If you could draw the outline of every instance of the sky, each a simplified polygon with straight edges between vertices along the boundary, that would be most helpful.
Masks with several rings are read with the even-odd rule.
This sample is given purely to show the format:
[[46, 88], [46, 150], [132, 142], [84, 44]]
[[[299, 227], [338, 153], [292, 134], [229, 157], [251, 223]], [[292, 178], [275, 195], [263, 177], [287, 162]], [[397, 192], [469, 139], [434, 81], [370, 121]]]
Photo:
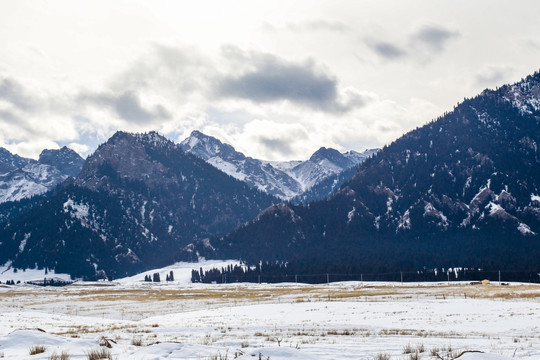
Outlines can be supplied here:
[[303, 160], [323, 145], [344, 151], [380, 147], [448, 111], [465, 98], [475, 96], [484, 89], [515, 82], [540, 69], [540, 1], [463, 0], [289, 1], [176, 1], [154, 0], [150, 1], [52, 0], [48, 1], [0, 0], [0, 146], [22, 156], [37, 158], [41, 150], [68, 146], [86, 157], [118, 130], [133, 132], [157, 131], [175, 142], [181, 142], [194, 130], [216, 137], [252, 157], [269, 160]]

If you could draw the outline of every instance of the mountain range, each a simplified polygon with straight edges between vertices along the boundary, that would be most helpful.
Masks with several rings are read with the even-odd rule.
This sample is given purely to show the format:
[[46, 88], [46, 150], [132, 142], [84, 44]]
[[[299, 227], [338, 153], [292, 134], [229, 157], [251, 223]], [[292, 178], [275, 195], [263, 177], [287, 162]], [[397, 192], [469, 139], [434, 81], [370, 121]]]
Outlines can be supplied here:
[[331, 265], [355, 266], [360, 271], [381, 271], [443, 266], [466, 266], [488, 268], [537, 269], [540, 253], [540, 156], [538, 149], [540, 138], [540, 73], [536, 73], [519, 82], [493, 90], [486, 90], [474, 98], [465, 100], [450, 112], [422, 127], [409, 132], [361, 164], [352, 179], [327, 199], [307, 205], [277, 204], [266, 210], [251, 222], [225, 236], [210, 239], [205, 256], [212, 256], [240, 258], [254, 264], [262, 260], [297, 262], [325, 271]]
[[[263, 261], [286, 262], [311, 273], [339, 269], [347, 271], [380, 272], [431, 267], [466, 267], [519, 270], [539, 269], [540, 239], [540, 72], [517, 83], [484, 92], [474, 98], [465, 100], [451, 111], [396, 140], [379, 151], [341, 153], [333, 149], [321, 148], [306, 161], [270, 162], [250, 158], [212, 137], [196, 132], [178, 145], [156, 133], [136, 134], [117, 132], [82, 163], [69, 149], [43, 151], [38, 161], [25, 159], [0, 148], [0, 170], [7, 184], [19, 184], [19, 191], [5, 192], [7, 201], [0, 203], [0, 264], [8, 264], [15, 268], [50, 268], [79, 277], [94, 278], [117, 277], [183, 260], [196, 260], [200, 258], [237, 258], [254, 265]], [[44, 179], [33, 193], [20, 184], [24, 173], [27, 179]], [[57, 182], [48, 180], [56, 170], [60, 175]]]
[[[0, 164], [6, 172], [2, 179], [6, 194], [0, 206], [0, 262], [10, 262], [11, 266], [23, 268], [31, 267], [52, 268], [79, 276], [116, 277], [152, 267], [165, 265], [179, 259], [195, 260], [199, 257], [190, 247], [191, 243], [209, 236], [225, 233], [250, 220], [267, 207], [280, 201], [271, 195], [276, 188], [287, 188], [287, 181], [297, 187], [297, 192], [301, 193], [299, 182], [278, 167], [291, 168], [291, 174], [303, 172], [294, 169], [308, 169], [310, 184], [364, 160], [366, 156], [350, 151], [346, 156], [333, 149], [321, 149], [306, 162], [272, 164], [247, 157], [212, 137], [195, 132], [181, 144], [175, 144], [157, 133], [133, 134], [118, 132], [85, 160], [70, 149], [44, 150], [37, 161], [13, 155], [6, 150], [0, 152]], [[236, 165], [236, 172], [226, 171]]]
[[[200, 158], [231, 176], [248, 184], [253, 187], [284, 200], [300, 201], [307, 190], [319, 195], [315, 197], [310, 197], [310, 200], [323, 198], [330, 195], [332, 188], [325, 191], [316, 188], [319, 183], [329, 177], [334, 176], [348, 169], [353, 168], [378, 151], [378, 149], [370, 149], [361, 153], [354, 151], [342, 153], [334, 149], [323, 147], [317, 150], [307, 161], [268, 162], [248, 157], [234, 149], [231, 145], [225, 144], [213, 137], [204, 134], [199, 131], [195, 131], [179, 145], [183, 150]], [[337, 187], [342, 183], [336, 183]]]
[[[12, 267], [25, 268], [32, 267], [51, 268], [77, 276], [117, 277], [152, 267], [165, 265], [180, 259], [181, 250], [197, 239], [230, 231], [247, 221], [278, 200], [227, 175], [193, 155], [187, 154], [177, 145], [156, 133], [136, 134], [118, 132], [87, 158], [78, 176], [65, 182], [27, 212], [8, 222], [0, 232], [0, 262], [11, 261]], [[197, 254], [185, 250], [183, 259], [197, 259]]]

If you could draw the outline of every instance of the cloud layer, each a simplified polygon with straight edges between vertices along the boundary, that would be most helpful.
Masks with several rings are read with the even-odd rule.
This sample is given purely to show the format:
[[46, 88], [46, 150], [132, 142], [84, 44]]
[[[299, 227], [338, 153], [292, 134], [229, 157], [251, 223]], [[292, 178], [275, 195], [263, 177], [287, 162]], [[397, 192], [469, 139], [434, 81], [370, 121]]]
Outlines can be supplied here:
[[264, 103], [282, 101], [286, 101], [313, 109], [328, 112], [341, 112], [346, 111], [346, 106], [340, 103], [338, 95], [338, 83], [336, 78], [326, 73], [315, 64], [311, 59], [298, 63], [287, 61], [271, 54], [251, 53], [237, 60], [239, 67], [246, 69], [237, 75], [224, 75], [217, 83], [215, 94], [220, 98], [227, 98], [231, 97], [248, 100], [257, 103]]
[[6, 2], [0, 5], [0, 40], [3, 50], [0, 54], [0, 146], [24, 156], [37, 156], [42, 149], [68, 145], [87, 155], [117, 130], [142, 131], [156, 130], [176, 141], [181, 140], [197, 129], [226, 141], [250, 156], [269, 159], [304, 159], [321, 146], [333, 147], [344, 150], [381, 146], [452, 108], [462, 97], [475, 95], [486, 88], [517, 80], [538, 69], [540, 23], [536, 20], [540, 5], [537, 0], [525, 0], [517, 4], [501, 1], [436, 3], [428, 1], [404, 2], [313, 2], [308, 0], [267, 2], [240, 1], [233, 7], [220, 1], [186, 4], [165, 0], [151, 3], [133, 0], [128, 8], [123, 3], [81, 0], [37, 6], [32, 2]]

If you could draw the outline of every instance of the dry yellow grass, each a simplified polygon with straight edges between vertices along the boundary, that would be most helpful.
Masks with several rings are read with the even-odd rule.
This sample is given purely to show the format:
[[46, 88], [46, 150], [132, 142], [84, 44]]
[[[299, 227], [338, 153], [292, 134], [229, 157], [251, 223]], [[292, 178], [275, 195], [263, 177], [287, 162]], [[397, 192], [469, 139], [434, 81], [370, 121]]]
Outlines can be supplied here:
[[[185, 311], [203, 306], [210, 308], [224, 304], [233, 305], [264, 303], [293, 303], [327, 301], [343, 301], [374, 302], [401, 299], [423, 299], [428, 298], [440, 300], [456, 298], [506, 300], [519, 299], [535, 300], [540, 298], [540, 284], [513, 284], [509, 286], [500, 286], [495, 283], [489, 285], [447, 284], [398, 283], [392, 284], [368, 283], [337, 283], [318, 285], [291, 284], [283, 285], [235, 284], [186, 287], [160, 286], [143, 286], [136, 288], [127, 288], [123, 286], [98, 287], [94, 286], [82, 286], [59, 288], [15, 288], [8, 291], [0, 291], [0, 300], [6, 308], [33, 309], [58, 304], [61, 312], [77, 315], [91, 314], [105, 317], [115, 308], [116, 313], [123, 313], [123, 307], [131, 309], [126, 315], [126, 319], [139, 319], [144, 317], [146, 304], [163, 308], [164, 313], [171, 312]], [[67, 329], [61, 333], [75, 336], [79, 333], [98, 332], [98, 329], [84, 328], [82, 329]], [[134, 333], [136, 329], [128, 329]]]
[[429, 286], [423, 285], [411, 285], [407, 284], [358, 286], [354, 287], [334, 285], [292, 286], [282, 287], [274, 285], [263, 286], [259, 285], [244, 284], [240, 286], [227, 286], [217, 285], [213, 288], [196, 289], [190, 288], [163, 289], [159, 287], [126, 289], [121, 287], [74, 287], [60, 292], [48, 293], [48, 291], [30, 292], [26, 289], [0, 292], [0, 300], [18, 299], [22, 296], [32, 297], [38, 304], [45, 294], [63, 299], [67, 297], [77, 301], [85, 301], [113, 302], [120, 301], [145, 302], [191, 300], [198, 301], [227, 299], [225, 300], [261, 301], [286, 297], [292, 298], [299, 302], [319, 298], [327, 300], [328, 296], [332, 299], [349, 299], [369, 297], [382, 297], [405, 296], [410, 297], [422, 295], [454, 297], [487, 298], [505, 298], [509, 299], [524, 298], [528, 299], [540, 297], [540, 285], [534, 284], [524, 284], [507, 286], [489, 285], [470, 285], [466, 284]]

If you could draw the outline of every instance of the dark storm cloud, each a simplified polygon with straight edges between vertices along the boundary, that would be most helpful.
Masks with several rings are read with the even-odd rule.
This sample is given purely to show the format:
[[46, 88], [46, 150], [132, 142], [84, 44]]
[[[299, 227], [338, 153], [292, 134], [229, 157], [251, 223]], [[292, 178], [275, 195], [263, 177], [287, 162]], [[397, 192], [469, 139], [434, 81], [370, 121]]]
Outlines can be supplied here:
[[337, 85], [337, 79], [318, 69], [312, 61], [306, 61], [302, 63], [289, 62], [270, 54], [253, 54], [248, 58], [242, 58], [239, 54], [235, 54], [247, 69], [239, 75], [235, 76], [227, 75], [223, 76], [217, 84], [216, 93], [219, 97], [230, 97], [246, 99], [258, 103], [264, 103], [285, 100], [327, 112], [346, 112], [347, 107], [339, 103]]
[[127, 92], [115, 99], [114, 106], [117, 113], [123, 118], [130, 121], [139, 122], [144, 122], [158, 119], [169, 118], [170, 115], [163, 106], [159, 105], [155, 106], [150, 110], [144, 108], [136, 95], [131, 92]]
[[410, 39], [413, 44], [420, 44], [424, 45], [428, 47], [432, 50], [437, 52], [442, 51], [450, 39], [460, 36], [459, 31], [454, 31], [446, 29], [438, 25], [425, 25], [419, 30], [415, 33], [410, 36]]
[[111, 81], [108, 92], [82, 93], [79, 100], [88, 105], [108, 108], [124, 120], [138, 123], [172, 118], [171, 114], [165, 107], [158, 105], [147, 106], [140, 101], [142, 95], [156, 93], [167, 94], [173, 97], [176, 102], [195, 103], [203, 99], [209, 99], [215, 103], [230, 99], [243, 99], [258, 103], [269, 103], [286, 100], [293, 104], [324, 112], [340, 114], [365, 105], [358, 96], [344, 96], [339, 92], [337, 79], [325, 69], [311, 60], [299, 61], [290, 61], [271, 54], [254, 51], [245, 51], [233, 45], [222, 47], [218, 59], [213, 59], [196, 48], [154, 45], [149, 53], [132, 64], [128, 69]]
[[38, 101], [30, 96], [28, 92], [20, 83], [15, 80], [6, 78], [0, 80], [0, 99], [8, 102], [20, 109], [26, 111], [33, 111], [38, 105]]
[[279, 139], [263, 137], [259, 137], [259, 143], [267, 150], [264, 152], [271, 153], [277, 153], [282, 156], [289, 157], [294, 155], [294, 151], [291, 145], [292, 144], [291, 139]]
[[374, 40], [370, 40], [365, 43], [380, 56], [386, 59], [392, 60], [403, 57], [407, 55], [406, 51], [395, 45], [388, 42]]
[[101, 106], [106, 106], [118, 114], [117, 115], [126, 121], [141, 124], [158, 120], [167, 119], [171, 117], [170, 113], [161, 105], [157, 105], [149, 109], [145, 108], [141, 103], [139, 97], [134, 92], [128, 91], [120, 95], [102, 94], [91, 94], [81, 95], [79, 99], [84, 102], [90, 103]]

